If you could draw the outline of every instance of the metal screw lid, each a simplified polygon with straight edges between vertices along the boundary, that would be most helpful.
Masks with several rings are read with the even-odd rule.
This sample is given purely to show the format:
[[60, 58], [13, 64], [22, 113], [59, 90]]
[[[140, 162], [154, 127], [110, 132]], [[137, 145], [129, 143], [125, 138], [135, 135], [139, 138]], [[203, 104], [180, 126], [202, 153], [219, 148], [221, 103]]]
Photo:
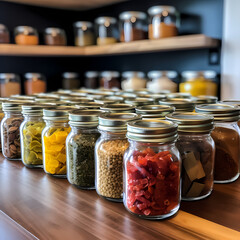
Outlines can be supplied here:
[[105, 24], [107, 26], [110, 24], [115, 24], [117, 23], [117, 19], [112, 17], [103, 16], [101, 17], [97, 17], [99, 18], [95, 19], [95, 23], [98, 24]]
[[34, 102], [33, 101], [29, 101], [25, 100], [26, 101], [20, 100], [22, 101], [16, 100], [11, 100], [3, 102], [2, 103], [2, 107], [3, 111], [16, 112], [21, 112], [22, 106], [22, 105], [29, 104], [34, 104]]
[[152, 98], [135, 98], [133, 99], [127, 99], [126, 98], [125, 103], [130, 104], [136, 106], [151, 105], [155, 104], [154, 103], [154, 99]]
[[147, 14], [143, 12], [135, 11], [124, 11], [126, 12], [122, 12], [119, 16], [119, 19], [122, 20], [131, 20], [133, 17], [136, 22], [136, 18], [138, 19], [145, 20], [147, 18]]
[[167, 99], [172, 99], [177, 98], [186, 99], [184, 98], [189, 99], [191, 98], [191, 94], [187, 93], [170, 93], [166, 95]]
[[78, 28], [82, 28], [82, 27], [86, 28], [90, 28], [93, 27], [93, 23], [86, 21], [78, 21], [73, 24], [74, 26], [74, 27]]
[[148, 9], [148, 14], [151, 15], [155, 15], [160, 14], [164, 11], [166, 11], [172, 14], [175, 14], [176, 12], [176, 8], [174, 6], [160, 5], [158, 6], [154, 6]]
[[43, 117], [44, 115], [43, 119], [46, 120], [59, 120], [66, 121], [68, 120], [69, 112], [73, 110], [74, 110], [74, 108], [70, 106], [60, 106], [53, 109], [43, 109]]
[[77, 108], [81, 108], [94, 109], [100, 109], [100, 108], [103, 104], [98, 103], [94, 102], [88, 102], [86, 103], [77, 104], [75, 105]]
[[115, 100], [103, 99], [95, 99], [94, 102], [104, 105], [105, 104], [113, 104], [117, 102]]
[[234, 105], [240, 106], [240, 100], [228, 99], [230, 100], [225, 100], [221, 101], [223, 104]]
[[166, 105], [175, 107], [175, 111], [178, 112], [192, 112], [194, 109], [194, 104], [191, 100], [187, 99], [183, 99], [177, 98], [176, 99], [172, 99], [159, 101], [160, 105]]
[[100, 107], [100, 109], [104, 111], [105, 112], [120, 113], [124, 113], [122, 112], [127, 113], [125, 112], [130, 113], [134, 113], [135, 111], [135, 106], [128, 104], [121, 103], [117, 104], [106, 104]]
[[209, 96], [199, 95], [201, 96], [193, 97], [192, 96], [192, 101], [196, 104], [213, 104], [217, 103], [218, 98], [214, 96]]

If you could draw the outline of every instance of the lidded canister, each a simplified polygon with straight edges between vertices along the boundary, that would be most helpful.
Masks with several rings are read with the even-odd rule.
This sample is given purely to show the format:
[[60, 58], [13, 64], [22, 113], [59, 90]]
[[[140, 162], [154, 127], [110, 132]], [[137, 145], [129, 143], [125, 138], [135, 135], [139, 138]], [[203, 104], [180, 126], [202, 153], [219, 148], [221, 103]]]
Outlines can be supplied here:
[[193, 102], [192, 101], [188, 99], [183, 99], [178, 98], [174, 99], [170, 99], [159, 101], [159, 104], [162, 105], [166, 105], [170, 106], [175, 107], [175, 111], [178, 112], [193, 112], [194, 110], [194, 106], [195, 106]]
[[128, 104], [122, 103], [118, 103], [120, 104], [106, 104], [100, 107], [100, 109], [104, 111], [104, 112], [121, 113], [135, 113], [135, 106]]

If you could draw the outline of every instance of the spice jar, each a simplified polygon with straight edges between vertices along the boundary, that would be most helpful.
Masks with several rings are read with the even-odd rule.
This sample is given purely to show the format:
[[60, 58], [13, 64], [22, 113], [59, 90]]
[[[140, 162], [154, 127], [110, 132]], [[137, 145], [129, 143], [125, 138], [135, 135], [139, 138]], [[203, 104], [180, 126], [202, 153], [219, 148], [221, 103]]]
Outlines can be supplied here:
[[3, 97], [9, 97], [12, 95], [16, 95], [21, 93], [21, 88], [20, 79], [19, 75], [11, 73], [0, 73], [0, 94], [1, 92], [0, 96]]
[[239, 172], [240, 144], [239, 128], [237, 122], [239, 119], [239, 108], [235, 106], [228, 105], [222, 104], [209, 104], [204, 105], [198, 105], [196, 108], [196, 112], [202, 113], [210, 115], [214, 117], [214, 128], [211, 134], [216, 146], [215, 162], [214, 175], [214, 182], [219, 183], [227, 183], [235, 181], [239, 176]]
[[124, 184], [123, 201], [126, 208], [129, 212], [139, 217], [147, 219], [161, 219], [172, 216], [174, 214], [178, 211], [180, 204], [180, 178], [181, 160], [179, 152], [175, 144], [178, 136], [177, 133], [177, 125], [169, 121], [159, 120], [143, 120], [130, 123], [128, 123], [127, 131], [127, 135], [130, 145], [124, 156]]
[[44, 109], [43, 112], [44, 117], [43, 118], [46, 123], [46, 127], [42, 130], [43, 157], [44, 171], [48, 174], [58, 177], [62, 177], [62, 178], [66, 177], [66, 139], [71, 130], [68, 124], [68, 112], [74, 109], [70, 107], [69, 108], [63, 107], [59, 107], [55, 109]]
[[199, 72], [195, 71], [184, 71], [186, 72], [182, 72], [182, 76], [183, 80], [179, 85], [179, 91], [182, 93], [189, 93], [193, 96], [203, 95], [216, 96], [217, 96], [217, 92], [218, 86], [216, 82], [216, 72], [212, 71], [203, 71]]
[[25, 93], [28, 95], [30, 95], [38, 93], [46, 92], [46, 79], [44, 75], [39, 73], [27, 73], [24, 75], [25, 79], [24, 85], [25, 91]]
[[20, 160], [21, 158], [20, 137], [20, 125], [23, 121], [23, 117], [21, 113], [21, 104], [18, 100], [18, 102], [3, 102], [2, 104], [2, 108], [5, 115], [1, 122], [1, 134], [2, 150], [3, 156], [9, 160]]
[[98, 123], [98, 116], [103, 111], [97, 110], [73, 110], [69, 115], [69, 123], [71, 127], [71, 131], [67, 138], [66, 142], [67, 150], [67, 177], [69, 182], [75, 186], [82, 189], [95, 189], [95, 165], [94, 154], [95, 144], [100, 135], [97, 129]]
[[192, 101], [188, 99], [174, 98], [172, 99], [165, 100], [159, 101], [160, 106], [161, 105], [166, 105], [170, 106], [175, 107], [175, 111], [178, 112], [193, 112], [194, 110], [194, 106], [195, 108], [194, 102], [192, 102]]
[[178, 35], [179, 15], [176, 10], [175, 7], [171, 6], [154, 6], [148, 9], [148, 14], [150, 15], [149, 34], [148, 33], [149, 39], [155, 40], [153, 39], [158, 39], [177, 36]]
[[[4, 113], [2, 110], [2, 102], [5, 101], [4, 99], [2, 100], [0, 100], [0, 123], [1, 123], [3, 119], [5, 114]], [[1, 136], [0, 138], [0, 151], [2, 151], [2, 149]], [[0, 129], [0, 135], [1, 135], [1, 127]]]
[[74, 23], [75, 42], [75, 46], [81, 46], [79, 47], [94, 45], [95, 43], [95, 37], [94, 33], [93, 24], [90, 22], [82, 21], [78, 21]]
[[[239, 107], [240, 107], [240, 100], [223, 100], [222, 103], [225, 104], [231, 105], [235, 105]], [[238, 120], [238, 125], [240, 128], [240, 120]]]
[[119, 79], [120, 75], [119, 72], [113, 71], [103, 71], [105, 72], [101, 72], [100, 77], [101, 77], [100, 80], [100, 87], [102, 87], [106, 89], [119, 88], [120, 88], [120, 83]]
[[166, 119], [178, 124], [178, 131], [179, 137], [177, 142], [177, 146], [180, 152], [182, 160], [182, 199], [187, 201], [198, 200], [205, 198], [211, 194], [213, 187], [213, 176], [215, 153], [215, 145], [213, 140], [210, 134], [213, 128], [213, 117], [207, 115], [192, 113], [174, 113], [167, 116]]
[[15, 39], [16, 44], [21, 45], [38, 45], [39, 43], [38, 33], [36, 29], [32, 27], [28, 26], [19, 26], [14, 29]]
[[109, 200], [118, 202], [122, 201], [123, 183], [123, 157], [125, 152], [129, 145], [129, 144], [126, 138], [127, 122], [136, 120], [140, 119], [140, 115], [132, 113], [105, 113], [99, 116], [99, 126], [98, 128], [101, 134], [101, 136], [96, 144], [95, 151], [96, 170], [95, 181], [96, 190], [99, 195]]
[[45, 43], [46, 45], [57, 46], [63, 46], [67, 45], [67, 41], [65, 31], [63, 29], [57, 28], [46, 28], [44, 34]]
[[129, 104], [119, 103], [117, 104], [106, 104], [100, 107], [101, 110], [105, 112], [118, 113], [134, 113], [135, 111], [135, 106]]
[[120, 23], [120, 32], [121, 30], [120, 37], [120, 41], [123, 42], [128, 42], [133, 41], [146, 39], [147, 37], [147, 16], [144, 12], [130, 11], [125, 11], [127, 12], [123, 12], [119, 15]]
[[45, 126], [45, 122], [43, 120], [43, 106], [37, 105], [23, 105], [22, 108], [22, 113], [24, 117], [24, 121], [22, 123], [20, 127], [21, 151], [22, 161], [24, 165], [30, 168], [42, 167], [43, 166], [42, 143], [41, 135], [43, 130]]
[[151, 71], [148, 73], [148, 77], [151, 81], [150, 80], [147, 84], [147, 89], [152, 92], [155, 93], [159, 93], [165, 90], [172, 92], [176, 92], [177, 90], [177, 83], [174, 82], [175, 79], [176, 81], [177, 76], [177, 72], [175, 71]]
[[95, 20], [95, 22], [97, 30], [96, 36], [97, 34], [97, 45], [107, 45], [112, 44], [117, 42], [119, 33], [118, 32], [117, 23], [117, 19], [110, 17], [100, 17]]
[[72, 72], [66, 72], [61, 76], [63, 76], [62, 85], [63, 89], [75, 89], [80, 87], [80, 81], [78, 73]]
[[94, 89], [98, 88], [99, 84], [99, 79], [98, 81], [99, 73], [95, 71], [89, 71], [85, 73], [85, 77], [84, 86], [87, 88]]
[[10, 43], [10, 41], [9, 32], [7, 28], [4, 24], [0, 24], [0, 43]]
[[134, 98], [130, 99], [126, 99], [125, 102], [125, 103], [133, 105], [136, 107], [138, 106], [149, 105], [153, 105], [154, 103], [154, 99], [152, 98]]
[[147, 82], [145, 78], [145, 74], [142, 72], [126, 71], [128, 72], [123, 72], [122, 75], [123, 81], [121, 82], [121, 86], [123, 90], [136, 90], [141, 89], [146, 87], [146, 82]]

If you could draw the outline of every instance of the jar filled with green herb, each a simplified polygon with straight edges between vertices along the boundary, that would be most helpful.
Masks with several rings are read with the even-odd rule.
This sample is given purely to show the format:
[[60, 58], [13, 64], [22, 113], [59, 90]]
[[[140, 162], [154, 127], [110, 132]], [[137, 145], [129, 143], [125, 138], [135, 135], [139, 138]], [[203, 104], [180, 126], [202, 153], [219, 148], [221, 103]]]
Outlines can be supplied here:
[[103, 111], [99, 110], [73, 110], [69, 115], [69, 123], [71, 127], [71, 131], [67, 138], [66, 142], [67, 160], [67, 177], [69, 182], [79, 188], [84, 189], [95, 189], [95, 167], [94, 154], [95, 144], [100, 135], [97, 129], [98, 123], [98, 116]]

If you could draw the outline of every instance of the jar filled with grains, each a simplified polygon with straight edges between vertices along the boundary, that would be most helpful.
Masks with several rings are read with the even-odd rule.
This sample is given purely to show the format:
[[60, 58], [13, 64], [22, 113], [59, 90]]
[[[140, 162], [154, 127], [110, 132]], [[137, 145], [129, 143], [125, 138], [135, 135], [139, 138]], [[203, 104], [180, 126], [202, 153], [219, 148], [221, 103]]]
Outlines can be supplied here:
[[125, 152], [129, 146], [128, 140], [126, 138], [127, 123], [133, 121], [138, 120], [142, 117], [134, 113], [105, 113], [99, 116], [99, 129], [101, 136], [97, 142], [95, 148], [95, 170], [96, 168], [95, 177], [95, 184], [97, 193], [101, 196], [108, 200], [118, 202], [122, 202], [123, 184], [123, 157]]

